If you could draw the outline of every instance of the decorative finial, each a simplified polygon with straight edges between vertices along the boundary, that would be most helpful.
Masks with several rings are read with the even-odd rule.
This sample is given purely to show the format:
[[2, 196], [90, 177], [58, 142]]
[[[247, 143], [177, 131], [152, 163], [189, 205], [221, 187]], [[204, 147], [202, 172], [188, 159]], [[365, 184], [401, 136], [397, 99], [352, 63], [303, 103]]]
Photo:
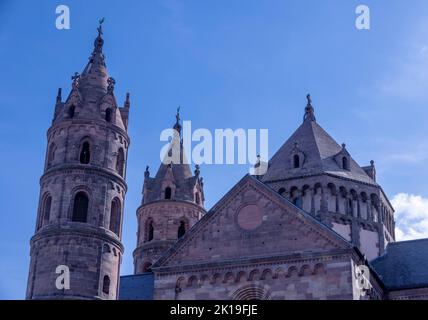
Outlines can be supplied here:
[[197, 178], [200, 174], [200, 166], [198, 164], [195, 166], [195, 170], [194, 173]]
[[370, 163], [373, 168], [375, 162], [373, 161], [375, 160], [371, 160]]
[[97, 29], [98, 33], [98, 37], [100, 37], [103, 35], [102, 26], [103, 22], [104, 24], [105, 19], [104, 17], [99, 20], [99, 25]]
[[115, 79], [111, 77], [109, 77], [107, 81], [108, 85], [108, 88], [107, 89], [109, 93], [112, 93], [114, 90], [114, 86], [116, 83]]
[[316, 121], [316, 119], [314, 113], [314, 109], [312, 105], [312, 100], [310, 94], [307, 94], [306, 98], [307, 100], [307, 104], [305, 108], [304, 122], [306, 120], [312, 121]]
[[128, 109], [130, 108], [130, 93], [128, 93], [130, 92], [126, 93], [126, 98], [125, 100], [124, 107]]
[[80, 78], [80, 74], [77, 72], [75, 72], [73, 76], [71, 78], [73, 81], [72, 85], [74, 89], [75, 88], [78, 87], [78, 83]]
[[144, 174], [145, 178], [148, 178], [150, 176], [149, 167], [147, 164]]
[[307, 105], [310, 106], [312, 105], [312, 102], [310, 94], [307, 94], [306, 99], [307, 97]]
[[346, 148], [346, 144], [344, 143], [342, 143], [342, 148], [345, 149]]
[[176, 122], [173, 128], [181, 135], [181, 131], [180, 118], [180, 111], [181, 107], [180, 106], [177, 108], [176, 117]]

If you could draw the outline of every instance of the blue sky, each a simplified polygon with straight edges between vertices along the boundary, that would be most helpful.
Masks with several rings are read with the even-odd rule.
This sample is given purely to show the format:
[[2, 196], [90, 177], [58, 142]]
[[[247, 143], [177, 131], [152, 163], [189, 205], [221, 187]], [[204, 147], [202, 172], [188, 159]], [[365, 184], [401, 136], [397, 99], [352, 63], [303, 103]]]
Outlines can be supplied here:
[[[269, 146], [271, 155], [301, 123], [307, 92], [311, 93], [318, 122], [340, 143], [347, 142], [347, 148], [360, 165], [367, 165], [371, 159], [375, 160], [379, 181], [395, 205], [402, 223], [402, 239], [428, 235], [428, 165], [427, 119], [428, 115], [428, 3], [424, 0], [367, 0], [363, 2], [349, 0], [241, 1], [235, 0], [65, 1], [0, 1], [0, 104], [1, 116], [0, 198], [2, 205], [0, 220], [0, 299], [23, 299], [25, 295], [29, 258], [29, 240], [34, 231], [39, 189], [38, 181], [42, 173], [46, 146], [46, 131], [51, 123], [57, 87], [62, 87], [66, 96], [70, 90], [72, 73], [82, 70], [92, 49], [98, 19], [106, 16], [104, 49], [109, 72], [117, 81], [115, 91], [118, 101], [122, 102], [128, 90], [132, 101], [129, 132], [132, 139], [127, 172], [128, 191], [125, 205], [124, 240], [126, 250], [121, 274], [132, 273], [132, 251], [135, 246], [136, 219], [135, 211], [141, 200], [141, 191], [145, 167], [148, 163], [154, 172], [159, 162], [160, 132], [174, 122], [175, 108], [181, 104], [183, 120], [192, 120], [193, 128], [246, 128], [269, 128]], [[201, 167], [205, 183], [206, 205], [208, 209], [248, 171], [247, 165], [225, 166], [214, 165]], [[364, 2], [371, 9], [371, 29], [363, 32], [355, 28], [355, 8]], [[68, 5], [71, 11], [71, 30], [55, 29], [55, 7], [61, 4]], [[413, 230], [409, 225], [416, 223], [424, 229]]]

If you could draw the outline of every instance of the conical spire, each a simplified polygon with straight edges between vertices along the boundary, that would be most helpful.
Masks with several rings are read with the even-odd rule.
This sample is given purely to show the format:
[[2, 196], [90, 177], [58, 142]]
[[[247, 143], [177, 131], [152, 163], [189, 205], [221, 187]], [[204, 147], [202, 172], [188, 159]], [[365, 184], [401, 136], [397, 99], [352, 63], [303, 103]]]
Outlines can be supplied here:
[[97, 29], [98, 34], [94, 42], [94, 48], [88, 63], [84, 69], [80, 77], [79, 82], [79, 89], [85, 91], [89, 89], [93, 90], [95, 89], [103, 93], [107, 92], [108, 88], [112, 88], [109, 82], [109, 78], [106, 67], [105, 61], [105, 57], [103, 53], [103, 47], [104, 41], [102, 37], [103, 33], [102, 25], [105, 19], [103, 18], [99, 21], [99, 25]]
[[310, 94], [307, 94], [306, 99], [307, 97], [307, 104], [305, 108], [304, 121], [308, 120], [309, 121], [313, 121], [315, 122], [316, 120], [314, 112], [314, 109], [312, 105], [312, 102]]

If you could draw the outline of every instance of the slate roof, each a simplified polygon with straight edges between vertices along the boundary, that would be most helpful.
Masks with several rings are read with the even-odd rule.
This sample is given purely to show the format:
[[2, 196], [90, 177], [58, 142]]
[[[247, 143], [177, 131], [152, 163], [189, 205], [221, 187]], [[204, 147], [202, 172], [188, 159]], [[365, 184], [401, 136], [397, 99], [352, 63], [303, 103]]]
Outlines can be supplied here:
[[[303, 123], [283, 145], [269, 161], [269, 167], [267, 173], [262, 177], [262, 181], [265, 182], [295, 178], [312, 175], [325, 174], [330, 174], [339, 177], [346, 178], [366, 183], [377, 186], [376, 182], [370, 177], [366, 173], [351, 156], [350, 166], [350, 170], [343, 170], [335, 160], [335, 156], [344, 150], [314, 119], [306, 118]], [[294, 169], [291, 161], [293, 149], [296, 147], [295, 143], [304, 155], [305, 159], [302, 168]]]
[[388, 290], [394, 290], [425, 287], [428, 287], [428, 239], [420, 239], [422, 240], [417, 240], [397, 242], [388, 244], [385, 254], [371, 261], [371, 265]]
[[119, 300], [153, 300], [154, 284], [154, 275], [150, 272], [149, 272], [136, 275], [120, 276]]

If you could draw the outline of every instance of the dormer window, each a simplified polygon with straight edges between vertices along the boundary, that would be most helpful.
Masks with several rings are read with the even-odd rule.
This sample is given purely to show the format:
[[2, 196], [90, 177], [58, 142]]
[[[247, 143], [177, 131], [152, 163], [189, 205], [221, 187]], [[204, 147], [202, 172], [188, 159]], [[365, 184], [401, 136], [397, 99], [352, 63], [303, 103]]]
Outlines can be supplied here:
[[350, 170], [349, 167], [349, 162], [348, 158], [344, 156], [343, 158], [342, 156], [342, 169], [349, 171]]
[[164, 194], [165, 199], [171, 199], [172, 195], [172, 189], [170, 187], [166, 187], [165, 190], [165, 196]]
[[300, 149], [298, 144], [296, 141], [293, 149], [291, 153], [291, 159], [290, 157], [291, 164], [291, 168], [298, 169], [298, 168], [302, 168], [305, 158], [305, 156], [301, 149]]
[[293, 164], [294, 168], [299, 168], [300, 166], [300, 159], [299, 155], [295, 154], [293, 157]]
[[68, 114], [69, 118], [73, 118], [75, 114], [75, 106], [73, 105], [71, 105], [68, 110]]

